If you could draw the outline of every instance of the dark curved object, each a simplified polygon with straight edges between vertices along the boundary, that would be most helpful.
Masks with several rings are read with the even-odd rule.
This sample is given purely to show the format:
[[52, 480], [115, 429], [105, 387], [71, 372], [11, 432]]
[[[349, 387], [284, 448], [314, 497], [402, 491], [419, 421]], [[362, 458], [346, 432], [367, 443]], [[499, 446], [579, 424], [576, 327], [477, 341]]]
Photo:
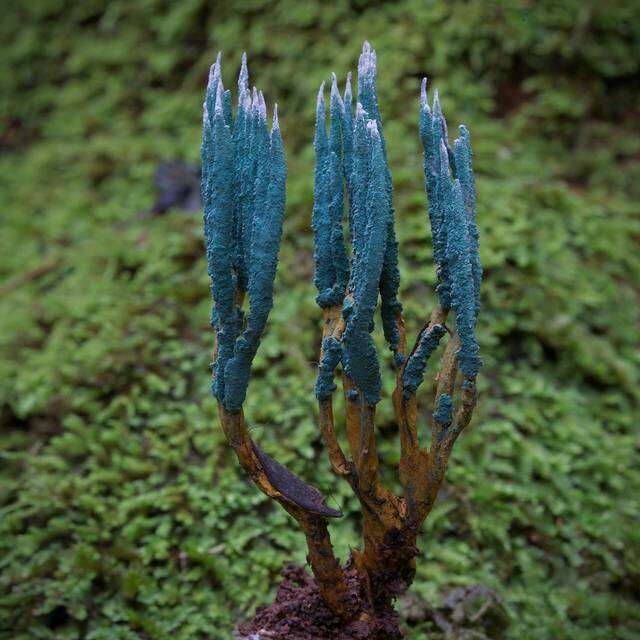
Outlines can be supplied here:
[[306, 483], [287, 468], [273, 459], [260, 449], [257, 444], [253, 443], [254, 450], [270, 482], [285, 498], [307, 511], [321, 516], [338, 518], [342, 516], [342, 512], [328, 507], [325, 503], [325, 499], [318, 489]]
[[200, 166], [182, 161], [167, 161], [160, 163], [156, 170], [154, 178], [157, 196], [156, 202], [152, 210], [152, 214], [163, 214], [173, 208], [178, 208], [188, 212], [195, 212], [202, 208], [200, 179], [201, 180]]

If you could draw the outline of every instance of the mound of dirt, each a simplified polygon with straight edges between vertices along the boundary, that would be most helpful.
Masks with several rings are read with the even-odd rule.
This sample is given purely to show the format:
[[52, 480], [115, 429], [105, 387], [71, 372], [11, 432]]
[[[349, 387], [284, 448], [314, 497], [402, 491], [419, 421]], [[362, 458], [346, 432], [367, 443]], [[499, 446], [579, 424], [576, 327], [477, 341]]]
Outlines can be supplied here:
[[[359, 619], [346, 624], [334, 615], [324, 604], [314, 580], [303, 567], [288, 564], [283, 571], [283, 579], [273, 603], [259, 608], [253, 619], [239, 627], [239, 640], [401, 640], [398, 615], [390, 607], [388, 611], [381, 612], [374, 618], [364, 613]], [[348, 573], [347, 580], [355, 601], [359, 601], [361, 587], [355, 573]]]

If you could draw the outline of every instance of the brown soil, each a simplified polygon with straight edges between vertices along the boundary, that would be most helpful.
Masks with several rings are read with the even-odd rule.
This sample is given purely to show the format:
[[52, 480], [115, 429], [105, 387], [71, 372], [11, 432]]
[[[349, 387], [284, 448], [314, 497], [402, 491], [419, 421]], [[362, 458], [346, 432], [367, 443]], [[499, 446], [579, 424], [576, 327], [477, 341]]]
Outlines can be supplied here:
[[[303, 567], [288, 565], [283, 571], [283, 580], [278, 590], [274, 603], [259, 608], [253, 619], [239, 627], [240, 640], [400, 640], [404, 637], [400, 630], [398, 614], [389, 606], [386, 610], [376, 612], [375, 616], [362, 614], [358, 620], [346, 623], [335, 616], [325, 605], [314, 580]], [[347, 572], [348, 585], [355, 603], [362, 602], [362, 587], [355, 572]]]

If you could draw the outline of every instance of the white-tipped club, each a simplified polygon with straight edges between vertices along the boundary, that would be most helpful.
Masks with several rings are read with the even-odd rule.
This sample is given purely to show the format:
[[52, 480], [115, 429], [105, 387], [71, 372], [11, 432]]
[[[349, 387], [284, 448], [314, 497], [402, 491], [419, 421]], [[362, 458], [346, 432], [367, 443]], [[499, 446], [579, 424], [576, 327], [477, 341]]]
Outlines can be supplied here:
[[258, 113], [261, 119], [266, 122], [267, 114], [266, 107], [266, 103], [262, 91], [259, 91], [258, 96], [259, 106]]
[[339, 91], [337, 81], [336, 74], [332, 72], [331, 99], [333, 101], [337, 101], [341, 109], [343, 106], [343, 101]]
[[442, 173], [450, 178], [451, 177], [449, 161], [449, 157], [445, 141], [441, 139], [440, 142], [440, 146], [439, 150], [440, 154], [440, 168]]
[[317, 98], [317, 110], [324, 106], [324, 96], [325, 82], [323, 81], [320, 86], [318, 91]]
[[278, 108], [278, 104], [276, 103], [275, 102], [273, 110], [272, 129], [272, 133], [279, 130]]
[[429, 110], [428, 100], [427, 95], [427, 79], [428, 78], [424, 77], [421, 83], [421, 87], [420, 100], [422, 108]]
[[433, 109], [434, 115], [442, 115], [442, 111], [439, 98], [439, 93], [437, 87], [434, 91], [433, 104]]
[[353, 72], [349, 71], [346, 78], [344, 94], [344, 102], [351, 105], [352, 99], [352, 73]]
[[238, 87], [240, 95], [243, 91], [248, 90], [248, 82], [249, 78], [247, 62], [247, 56], [246, 52], [243, 52], [242, 57], [241, 66], [238, 78]]
[[258, 116], [259, 104], [258, 92], [255, 86], [252, 88], [251, 109], [251, 116]]
[[251, 99], [251, 95], [247, 86], [239, 95], [239, 108], [246, 113], [250, 113], [252, 103]]
[[220, 78], [221, 72], [221, 56], [222, 52], [219, 50], [215, 63], [210, 66], [208, 78], [207, 91], [213, 90], [217, 83]]
[[224, 89], [222, 79], [220, 78], [217, 83], [216, 95], [215, 110], [215, 115], [223, 117]]
[[358, 73], [359, 79], [367, 77], [375, 76], [376, 70], [376, 54], [367, 41], [365, 41], [362, 48], [362, 52], [359, 58], [358, 69]]

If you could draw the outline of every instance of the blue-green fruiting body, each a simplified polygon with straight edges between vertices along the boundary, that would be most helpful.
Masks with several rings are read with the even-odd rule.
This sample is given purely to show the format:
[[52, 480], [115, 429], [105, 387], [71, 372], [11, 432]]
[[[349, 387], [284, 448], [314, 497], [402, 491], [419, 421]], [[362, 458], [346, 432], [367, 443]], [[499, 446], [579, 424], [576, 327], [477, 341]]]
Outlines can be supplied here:
[[345, 115], [343, 102], [338, 91], [336, 80], [334, 75], [331, 91], [330, 106], [330, 132], [327, 140], [325, 117], [325, 108], [322, 84], [318, 95], [316, 115], [316, 129], [314, 143], [316, 156], [313, 215], [312, 224], [314, 236], [315, 282], [318, 292], [317, 303], [323, 308], [340, 305], [343, 300], [349, 276], [349, 263], [345, 247], [343, 232], [343, 210], [344, 206], [343, 193], [344, 172], [342, 131]]
[[[343, 101], [340, 97], [334, 75], [331, 93], [331, 120], [328, 140], [326, 130], [323, 85], [318, 96], [314, 145], [316, 155], [314, 203], [312, 226], [314, 230], [315, 283], [318, 290], [318, 305], [325, 307], [344, 302], [343, 314], [347, 324], [342, 342], [344, 353], [342, 359], [347, 373], [363, 392], [368, 402], [377, 402], [381, 385], [376, 351], [370, 334], [374, 327], [373, 317], [379, 293], [381, 298], [381, 316], [385, 336], [399, 364], [402, 360], [398, 350], [400, 336], [396, 320], [402, 309], [397, 297], [399, 287], [398, 244], [395, 236], [391, 178], [376, 91], [376, 54], [366, 42], [358, 65], [358, 100], [354, 117], [352, 106], [351, 76], [348, 77]], [[349, 229], [352, 249], [350, 271], [343, 236], [343, 181], [336, 177], [341, 166], [349, 202]], [[343, 297], [349, 291], [353, 304]], [[326, 376], [324, 369], [318, 376]], [[323, 382], [318, 388], [326, 389]]]
[[475, 378], [482, 363], [479, 354], [479, 349], [475, 335], [476, 313], [476, 295], [471, 264], [471, 246], [467, 214], [460, 182], [457, 178], [452, 181], [449, 166], [449, 159], [446, 147], [442, 142], [440, 149], [441, 171], [439, 184], [446, 228], [446, 259], [451, 297], [451, 305], [456, 315], [456, 326], [460, 339], [460, 348], [457, 355], [460, 369], [466, 378]]
[[[346, 326], [342, 340], [344, 351], [343, 360], [346, 373], [363, 393], [368, 404], [375, 404], [380, 400], [381, 381], [377, 355], [371, 334], [378, 295], [380, 278], [383, 266], [389, 223], [389, 209], [385, 184], [385, 165], [381, 139], [375, 120], [369, 120], [366, 127], [366, 133], [370, 154], [365, 207], [366, 221], [364, 239], [357, 266], [352, 274], [350, 286], [353, 296], [353, 308], [346, 311]], [[357, 153], [353, 162], [358, 163]]]
[[475, 315], [477, 319], [480, 308], [480, 288], [482, 277], [482, 268], [479, 255], [479, 234], [477, 226], [476, 197], [475, 182], [472, 165], [472, 152], [469, 132], [465, 126], [459, 126], [460, 136], [454, 143], [454, 152], [456, 175], [461, 185], [468, 221], [469, 245], [471, 268], [474, 286]]
[[402, 306], [397, 298], [400, 281], [398, 262], [398, 244], [396, 239], [394, 223], [395, 216], [393, 207], [392, 180], [387, 158], [386, 143], [384, 136], [381, 116], [378, 102], [376, 85], [377, 73], [377, 60], [375, 52], [366, 41], [359, 60], [358, 71], [358, 100], [369, 117], [375, 121], [380, 135], [385, 171], [385, 186], [389, 211], [388, 215], [389, 219], [384, 259], [380, 282], [381, 306], [381, 316], [385, 337], [398, 362], [402, 362], [398, 352], [400, 336], [397, 325], [396, 319], [402, 311]]
[[432, 354], [438, 346], [441, 338], [445, 332], [444, 325], [436, 324], [428, 331], [423, 332], [419, 339], [417, 347], [406, 363], [403, 373], [403, 393], [406, 399], [416, 391], [423, 380], [425, 368]]
[[352, 191], [353, 151], [353, 100], [351, 82], [351, 73], [348, 73], [346, 82], [343, 101], [343, 110], [341, 124], [343, 151], [343, 157], [344, 175], [346, 183], [349, 203], [349, 231], [353, 243], [353, 195]]
[[317, 303], [324, 308], [341, 303], [343, 293], [337, 292], [334, 288], [336, 278], [331, 245], [332, 223], [329, 213], [329, 146], [326, 130], [326, 120], [323, 86], [321, 86], [318, 96], [316, 112], [316, 122], [314, 142], [315, 157], [314, 192], [314, 201], [312, 217], [312, 226], [314, 233], [314, 261], [315, 265], [314, 282], [318, 292]]
[[[481, 363], [475, 332], [475, 327], [480, 305], [480, 288], [482, 272], [478, 249], [479, 239], [476, 221], [476, 195], [472, 164], [472, 154], [469, 134], [464, 126], [460, 127], [461, 137], [455, 141], [453, 152], [448, 144], [446, 124], [436, 91], [434, 98], [433, 111], [428, 107], [425, 79], [422, 86], [420, 121], [420, 134], [424, 149], [425, 184], [428, 197], [428, 208], [432, 231], [434, 258], [438, 267], [438, 293], [441, 305], [444, 309], [453, 308], [456, 315], [456, 324], [461, 344], [458, 354], [459, 367], [466, 378], [476, 377]], [[451, 169], [455, 170], [456, 180], [452, 180]]]
[[344, 243], [343, 228], [343, 187], [344, 175], [342, 151], [342, 129], [341, 122], [344, 116], [344, 106], [338, 90], [335, 76], [334, 76], [331, 90], [330, 107], [329, 157], [328, 170], [329, 207], [328, 211], [331, 224], [331, 236], [330, 240], [335, 276], [334, 288], [341, 304], [343, 299], [349, 277], [349, 263]]
[[202, 187], [204, 207], [204, 223], [208, 272], [211, 278], [211, 292], [216, 303], [212, 316], [212, 323], [217, 333], [218, 352], [214, 369], [214, 392], [219, 397], [224, 396], [224, 367], [233, 354], [235, 341], [240, 329], [241, 315], [234, 302], [235, 284], [233, 275], [234, 237], [233, 196], [234, 156], [232, 134], [224, 119], [222, 83], [218, 74], [213, 73], [215, 87], [209, 86], [204, 114], [202, 155], [203, 163], [203, 174]]
[[421, 105], [419, 131], [424, 150], [424, 163], [425, 185], [428, 197], [428, 213], [432, 232], [433, 254], [437, 270], [438, 282], [437, 291], [441, 307], [446, 310], [450, 308], [451, 303], [449, 282], [445, 257], [446, 245], [446, 226], [444, 222], [444, 214], [441, 195], [439, 191], [440, 159], [440, 144], [446, 137], [447, 128], [445, 119], [440, 107], [437, 90], [435, 94], [433, 112], [429, 107], [427, 99], [425, 78], [422, 85]]
[[[213, 309], [212, 320], [217, 336], [217, 350], [212, 388], [214, 395], [228, 411], [237, 412], [243, 403], [249, 381], [251, 365], [257, 351], [273, 301], [273, 288], [284, 215], [286, 168], [283, 146], [275, 110], [271, 134], [267, 131], [265, 99], [254, 88], [253, 97], [249, 95], [246, 62], [244, 57], [239, 79], [239, 101], [237, 118], [233, 121], [230, 92], [224, 91], [220, 77], [220, 58], [211, 70], [205, 101], [202, 145], [204, 222], [208, 267], [212, 282]], [[240, 295], [246, 291], [249, 299], [249, 311], [246, 321], [239, 305]]]
[[443, 393], [438, 396], [435, 410], [433, 414], [434, 420], [439, 424], [447, 427], [451, 425], [453, 418], [453, 403], [452, 398], [448, 393]]
[[[397, 319], [402, 309], [397, 297], [399, 287], [398, 244], [395, 235], [391, 177], [376, 90], [376, 53], [366, 42], [358, 63], [358, 98], [354, 115], [350, 75], [341, 99], [334, 76], [331, 90], [330, 127], [327, 135], [323, 85], [318, 95], [314, 144], [316, 156], [313, 218], [315, 275], [319, 306], [326, 307], [342, 303], [345, 328], [341, 341], [324, 342], [325, 351], [318, 375], [316, 393], [319, 398], [328, 398], [335, 389], [333, 378], [335, 368], [341, 360], [345, 371], [370, 404], [378, 402], [381, 386], [379, 362], [371, 335], [379, 293], [381, 300], [381, 316], [385, 337], [399, 365], [403, 363]], [[474, 378], [481, 363], [475, 333], [482, 270], [479, 258], [471, 148], [468, 132], [463, 128], [453, 151], [449, 145], [447, 126], [436, 91], [432, 109], [427, 105], [426, 80], [423, 84], [420, 118], [420, 134], [424, 149], [424, 172], [438, 281], [437, 291], [442, 309], [454, 308], [461, 345], [458, 354], [460, 368], [466, 378]], [[445, 329], [439, 324], [422, 337], [403, 374], [403, 390], [406, 396], [415, 392], [422, 380], [427, 362]], [[348, 199], [348, 216], [351, 251], [350, 268], [344, 244], [343, 217], [345, 182]], [[342, 355], [338, 358], [338, 345], [342, 346]]]
[[334, 382], [334, 372], [340, 362], [342, 354], [342, 348], [340, 342], [336, 338], [328, 337], [323, 340], [323, 355], [319, 367], [315, 388], [315, 394], [318, 400], [324, 400], [329, 398], [337, 388]]

